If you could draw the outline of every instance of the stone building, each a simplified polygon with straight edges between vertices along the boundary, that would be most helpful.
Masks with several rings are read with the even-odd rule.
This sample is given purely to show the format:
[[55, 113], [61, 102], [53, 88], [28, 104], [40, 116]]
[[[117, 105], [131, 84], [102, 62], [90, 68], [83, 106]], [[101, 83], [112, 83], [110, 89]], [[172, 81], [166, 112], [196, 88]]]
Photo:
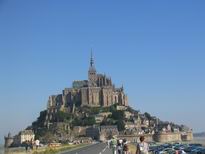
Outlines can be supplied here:
[[19, 142], [21, 144], [25, 142], [26, 141], [34, 141], [35, 137], [35, 135], [33, 131], [31, 130], [24, 130], [20, 132], [18, 136]]
[[94, 139], [100, 140], [101, 141], [105, 141], [111, 138], [111, 137], [119, 135], [119, 133], [118, 129], [116, 125], [107, 125], [105, 126], [93, 126], [86, 129], [86, 136], [90, 137]]
[[4, 137], [5, 142], [4, 147], [6, 148], [10, 147], [13, 143], [14, 141], [14, 137], [11, 136], [11, 133], [9, 133], [7, 134], [9, 135]]
[[24, 131], [20, 131], [19, 134], [12, 137], [10, 133], [4, 138], [5, 140], [5, 145], [3, 145], [7, 148], [11, 146], [18, 146], [23, 145], [21, 144], [27, 141], [34, 141], [35, 137], [35, 135], [33, 131], [31, 130], [22, 130]]
[[104, 74], [98, 74], [94, 65], [94, 59], [91, 53], [90, 66], [88, 72], [88, 80], [74, 81], [73, 80], [72, 87], [70, 88], [65, 88], [62, 92], [62, 94], [54, 95], [50, 96], [48, 102], [47, 111], [46, 124], [49, 124], [49, 121], [52, 121], [56, 112], [60, 111], [74, 112], [76, 107], [81, 106], [100, 107], [105, 107], [110, 106], [114, 104], [118, 104], [122, 106], [128, 106], [128, 98], [126, 94], [124, 93], [124, 89], [123, 87], [119, 88], [115, 88], [114, 84], [112, 83], [112, 79]]
[[108, 125], [106, 126], [100, 126], [100, 140], [103, 141], [104, 141], [111, 138], [111, 137], [119, 135], [119, 134], [118, 130], [117, 125]]

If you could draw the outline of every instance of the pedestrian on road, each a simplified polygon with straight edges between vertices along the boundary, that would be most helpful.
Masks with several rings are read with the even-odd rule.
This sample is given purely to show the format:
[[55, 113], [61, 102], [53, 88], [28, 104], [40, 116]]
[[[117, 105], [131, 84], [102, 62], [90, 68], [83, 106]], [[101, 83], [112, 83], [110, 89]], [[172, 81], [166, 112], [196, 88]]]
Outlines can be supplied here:
[[140, 142], [141, 143], [137, 144], [137, 147], [136, 154], [148, 154], [149, 148], [148, 142], [147, 144], [145, 141], [145, 140], [144, 136], [141, 136], [140, 138]]
[[128, 154], [129, 148], [128, 149], [128, 144], [126, 139], [123, 139], [123, 154]]
[[36, 150], [39, 148], [40, 142], [37, 138], [35, 141]]
[[116, 154], [117, 141], [115, 137], [112, 137], [111, 143], [112, 153], [115, 154]]
[[29, 141], [27, 139], [25, 143], [25, 149], [27, 153], [28, 151], [29, 145]]
[[111, 148], [111, 139], [107, 141], [107, 144], [108, 148]]
[[31, 140], [29, 144], [30, 149], [33, 150], [33, 147], [34, 143], [32, 139]]
[[118, 154], [123, 154], [122, 151], [123, 153], [123, 149], [122, 142], [124, 142], [120, 139], [121, 140], [117, 140], [117, 148]]

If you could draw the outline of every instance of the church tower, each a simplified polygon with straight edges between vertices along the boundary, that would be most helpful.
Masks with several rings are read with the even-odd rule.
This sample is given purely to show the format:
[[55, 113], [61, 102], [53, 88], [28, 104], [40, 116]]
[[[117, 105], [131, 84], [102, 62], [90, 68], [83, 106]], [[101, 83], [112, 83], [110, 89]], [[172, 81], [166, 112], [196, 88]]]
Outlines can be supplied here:
[[92, 49], [91, 52], [90, 65], [88, 73], [89, 86], [97, 86], [96, 81], [97, 81], [97, 77], [96, 70], [94, 64], [94, 59], [92, 53]]

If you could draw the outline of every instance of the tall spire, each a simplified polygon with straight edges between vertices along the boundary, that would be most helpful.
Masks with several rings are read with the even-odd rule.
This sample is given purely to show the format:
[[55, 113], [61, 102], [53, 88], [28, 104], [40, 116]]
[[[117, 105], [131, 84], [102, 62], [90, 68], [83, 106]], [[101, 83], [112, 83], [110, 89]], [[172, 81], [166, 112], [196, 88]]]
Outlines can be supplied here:
[[92, 50], [92, 49], [91, 47], [91, 52], [90, 65], [92, 68], [94, 65], [94, 60]]
[[97, 84], [96, 83], [97, 77], [96, 70], [94, 64], [94, 60], [92, 51], [92, 47], [91, 50], [91, 52], [90, 65], [88, 73], [89, 85], [90, 86], [96, 86]]

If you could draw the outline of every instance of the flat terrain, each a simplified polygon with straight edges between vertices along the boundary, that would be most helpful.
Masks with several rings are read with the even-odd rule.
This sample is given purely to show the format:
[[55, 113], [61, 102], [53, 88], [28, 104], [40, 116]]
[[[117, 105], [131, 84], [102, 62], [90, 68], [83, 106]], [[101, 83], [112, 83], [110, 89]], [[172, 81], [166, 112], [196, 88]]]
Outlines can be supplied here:
[[86, 147], [76, 150], [69, 152], [63, 152], [60, 154], [112, 154], [111, 148], [110, 150], [105, 143], [100, 143]]
[[[86, 147], [76, 150], [68, 152], [63, 152], [60, 154], [113, 154], [111, 149], [109, 149], [107, 145], [104, 143], [100, 143]], [[135, 146], [133, 145], [129, 145], [129, 148], [130, 154], [134, 154], [135, 152], [134, 153], [135, 149]]]

